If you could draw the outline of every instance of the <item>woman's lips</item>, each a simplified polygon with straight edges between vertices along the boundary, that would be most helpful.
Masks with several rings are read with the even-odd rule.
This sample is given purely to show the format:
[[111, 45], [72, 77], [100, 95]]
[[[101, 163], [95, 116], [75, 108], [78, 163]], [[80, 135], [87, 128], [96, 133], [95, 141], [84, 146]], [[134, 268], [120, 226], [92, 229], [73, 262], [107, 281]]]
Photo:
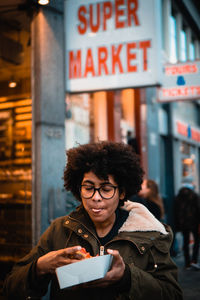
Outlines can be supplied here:
[[102, 211], [104, 209], [100, 208], [93, 208], [91, 209], [94, 213], [98, 213]]

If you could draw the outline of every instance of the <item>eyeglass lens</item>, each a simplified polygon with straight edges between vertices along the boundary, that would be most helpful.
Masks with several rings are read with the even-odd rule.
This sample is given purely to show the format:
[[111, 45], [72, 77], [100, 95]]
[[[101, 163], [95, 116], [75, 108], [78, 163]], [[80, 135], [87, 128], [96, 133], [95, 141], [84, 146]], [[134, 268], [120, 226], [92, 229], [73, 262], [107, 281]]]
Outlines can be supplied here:
[[98, 191], [101, 197], [107, 199], [109, 199], [113, 197], [116, 189], [116, 187], [111, 185], [105, 185], [99, 188], [95, 188], [94, 186], [86, 185], [82, 185], [81, 188], [81, 195], [85, 198], [92, 198], [96, 191]]

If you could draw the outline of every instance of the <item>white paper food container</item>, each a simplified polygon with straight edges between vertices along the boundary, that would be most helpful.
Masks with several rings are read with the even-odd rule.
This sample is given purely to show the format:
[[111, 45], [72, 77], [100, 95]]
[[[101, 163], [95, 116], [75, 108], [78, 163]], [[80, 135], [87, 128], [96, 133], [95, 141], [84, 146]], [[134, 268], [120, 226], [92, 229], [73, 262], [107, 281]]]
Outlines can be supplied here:
[[61, 289], [67, 288], [76, 285], [98, 279], [103, 278], [109, 269], [111, 265], [112, 260], [112, 256], [108, 254], [109, 255], [104, 255], [86, 259], [82, 260], [78, 262], [63, 266], [56, 269], [56, 273], [58, 280], [60, 288]]

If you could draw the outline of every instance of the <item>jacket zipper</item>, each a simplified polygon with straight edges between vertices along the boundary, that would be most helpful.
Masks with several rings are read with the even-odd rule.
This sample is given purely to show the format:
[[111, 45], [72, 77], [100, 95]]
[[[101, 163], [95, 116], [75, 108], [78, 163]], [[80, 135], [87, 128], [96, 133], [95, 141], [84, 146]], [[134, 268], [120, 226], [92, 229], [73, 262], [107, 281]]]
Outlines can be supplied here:
[[[79, 223], [80, 224], [85, 228], [86, 228], [89, 233], [90, 231], [90, 233], [98, 242], [100, 246], [99, 256], [100, 254], [100, 256], [104, 255], [104, 246], [102, 246], [99, 240], [86, 226], [80, 222]], [[73, 220], [78, 223], [77, 220], [72, 218], [72, 217], [69, 216], [70, 219]]]
[[104, 255], [104, 246], [100, 246], [100, 256]]
[[102, 245], [101, 244], [98, 238], [82, 223], [81, 222], [77, 222], [77, 220], [69, 216], [69, 218], [77, 223], [81, 224], [84, 228], [86, 228], [89, 233], [90, 231], [90, 233], [98, 242], [100, 246], [99, 254], [100, 256], [104, 255], [105, 251], [105, 246], [106, 246], [111, 243], [117, 241], [121, 240], [125, 240], [130, 242], [134, 244], [134, 245], [142, 255], [142, 252], [138, 246], [132, 241], [128, 239], [124, 238], [120, 238], [116, 240], [112, 240], [105, 244], [104, 246]]

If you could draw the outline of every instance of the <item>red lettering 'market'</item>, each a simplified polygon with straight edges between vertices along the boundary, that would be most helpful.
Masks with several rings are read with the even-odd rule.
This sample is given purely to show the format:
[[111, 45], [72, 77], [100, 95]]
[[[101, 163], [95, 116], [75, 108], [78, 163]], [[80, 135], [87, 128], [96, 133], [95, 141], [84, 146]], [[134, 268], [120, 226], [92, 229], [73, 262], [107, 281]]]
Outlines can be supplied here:
[[[148, 50], [151, 46], [151, 40], [146, 40], [148, 41], [132, 42], [115, 45], [110, 45], [110, 49], [105, 46], [97, 47], [96, 52], [97, 61], [95, 61], [93, 55], [92, 48], [87, 48], [86, 54], [84, 58], [82, 57], [83, 53], [81, 49], [74, 51], [73, 50], [69, 51], [68, 61], [69, 71], [69, 79], [85, 78], [89, 75], [93, 77], [95, 76], [108, 75], [114, 75], [117, 73], [125, 73], [138, 72], [138, 70], [142, 72], [148, 71]], [[177, 93], [177, 91], [167, 90], [169, 89], [163, 89], [163, 96], [172, 95], [173, 93]], [[85, 62], [85, 66], [82, 66], [82, 62]], [[140, 51], [142, 55], [136, 54]], [[140, 61], [137, 60], [139, 57]]]
[[98, 75], [101, 76], [102, 74], [102, 70], [103, 68], [106, 75], [108, 75], [109, 74], [107, 64], [108, 52], [106, 47], [99, 47], [98, 50]]
[[93, 77], [94, 75], [95, 77], [95, 72], [93, 59], [92, 50], [90, 47], [87, 51], [86, 60], [86, 64], [85, 68], [84, 77], [87, 77], [88, 73], [91, 73]]
[[120, 54], [123, 44], [119, 44], [117, 47], [117, 50], [113, 44], [112, 47], [112, 74], [115, 74], [115, 66], [118, 65], [120, 73], [123, 73], [123, 69], [120, 58]]
[[128, 43], [127, 46], [127, 71], [130, 72], [137, 72], [137, 66], [135, 65], [131, 65], [131, 61], [136, 59], [136, 53], [132, 53], [131, 50], [135, 49], [137, 46], [136, 42], [132, 42], [134, 43]]
[[76, 58], [73, 51], [70, 51], [69, 54], [69, 79], [76, 78], [80, 78], [81, 76], [81, 50], [79, 50], [81, 49], [77, 50], [77, 53]]
[[141, 41], [139, 44], [139, 46], [143, 51], [143, 70], [146, 71], [147, 71], [148, 65], [147, 52], [147, 48], [150, 48], [151, 46], [151, 41], [149, 40], [145, 41]]

